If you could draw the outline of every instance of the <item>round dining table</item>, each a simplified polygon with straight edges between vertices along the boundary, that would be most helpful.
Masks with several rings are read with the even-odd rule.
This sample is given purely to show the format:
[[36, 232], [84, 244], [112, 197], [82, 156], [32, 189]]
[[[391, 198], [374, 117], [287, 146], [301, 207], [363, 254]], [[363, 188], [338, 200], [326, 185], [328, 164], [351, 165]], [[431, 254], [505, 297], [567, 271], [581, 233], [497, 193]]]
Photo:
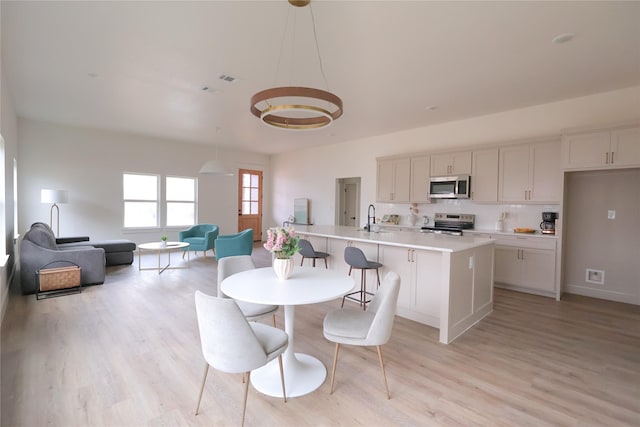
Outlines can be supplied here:
[[[322, 362], [311, 355], [294, 352], [294, 332], [295, 306], [323, 302], [339, 298], [351, 291], [354, 287], [354, 280], [347, 275], [327, 269], [296, 266], [288, 280], [278, 279], [272, 267], [252, 269], [231, 275], [222, 281], [221, 288], [223, 293], [232, 298], [253, 303], [284, 306], [284, 316], [285, 330], [289, 338], [288, 348], [283, 354], [283, 367], [287, 397], [295, 397], [305, 395], [317, 389], [324, 383], [326, 376], [326, 369]], [[253, 371], [251, 375], [251, 382], [255, 389], [269, 396], [282, 397], [280, 374], [278, 360], [274, 359], [266, 365]]]

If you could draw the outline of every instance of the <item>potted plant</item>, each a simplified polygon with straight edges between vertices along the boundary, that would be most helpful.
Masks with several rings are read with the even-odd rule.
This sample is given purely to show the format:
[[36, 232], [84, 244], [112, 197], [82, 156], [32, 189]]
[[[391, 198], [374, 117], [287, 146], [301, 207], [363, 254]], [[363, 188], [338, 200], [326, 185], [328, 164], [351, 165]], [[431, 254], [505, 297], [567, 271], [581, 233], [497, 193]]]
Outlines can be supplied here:
[[273, 266], [276, 274], [280, 279], [287, 280], [293, 270], [293, 257], [300, 249], [298, 244], [299, 238], [296, 234], [294, 228], [275, 227], [267, 230], [267, 239], [263, 246], [274, 255]]
[[167, 236], [161, 236], [161, 245], [163, 246], [167, 246], [167, 238], [168, 240]]

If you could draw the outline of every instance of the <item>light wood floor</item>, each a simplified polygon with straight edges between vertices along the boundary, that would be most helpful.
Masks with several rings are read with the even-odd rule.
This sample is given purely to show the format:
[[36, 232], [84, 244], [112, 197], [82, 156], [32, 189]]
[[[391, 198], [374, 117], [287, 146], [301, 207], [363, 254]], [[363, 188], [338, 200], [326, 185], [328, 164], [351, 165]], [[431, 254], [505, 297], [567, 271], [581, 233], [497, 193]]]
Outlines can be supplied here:
[[[437, 330], [397, 317], [392, 338], [383, 349], [392, 399], [387, 401], [375, 349], [344, 347], [341, 351], [334, 395], [329, 395], [328, 381], [314, 393], [285, 402], [250, 390], [246, 426], [279, 426], [391, 426], [640, 426], [640, 311], [639, 307], [569, 295], [562, 301], [496, 289], [494, 312], [451, 345], [439, 345]], [[193, 295], [196, 289], [215, 294], [216, 261], [192, 256], [191, 269], [166, 271], [161, 276], [151, 270], [139, 272], [136, 265], [109, 269], [105, 285], [86, 288], [81, 294], [38, 301], [32, 296], [12, 295], [2, 327], [1, 426], [212, 426], [239, 425], [243, 388], [240, 376], [210, 371], [199, 416], [193, 416], [204, 362], [200, 350]], [[322, 337], [322, 318], [327, 311], [340, 306], [338, 301], [299, 307], [296, 311], [296, 350], [314, 355], [331, 367], [334, 346]], [[254, 253], [259, 266], [269, 265], [269, 256], [261, 248]], [[282, 328], [282, 312], [277, 319]]]

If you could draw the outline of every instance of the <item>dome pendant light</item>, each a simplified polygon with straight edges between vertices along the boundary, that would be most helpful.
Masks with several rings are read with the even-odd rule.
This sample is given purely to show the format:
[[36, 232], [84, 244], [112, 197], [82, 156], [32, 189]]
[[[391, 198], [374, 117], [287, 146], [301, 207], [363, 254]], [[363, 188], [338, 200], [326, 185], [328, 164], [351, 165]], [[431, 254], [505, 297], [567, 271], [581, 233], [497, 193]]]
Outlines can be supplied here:
[[[264, 123], [273, 127], [290, 130], [306, 130], [322, 128], [329, 125], [343, 114], [343, 104], [341, 99], [331, 92], [319, 89], [299, 86], [286, 86], [267, 89], [259, 92], [252, 96], [250, 111]], [[322, 67], [312, 9], [311, 16], [318, 59], [320, 66], [320, 71], [326, 83], [326, 78]], [[310, 4], [310, 0], [288, 0], [293, 7], [304, 7]]]

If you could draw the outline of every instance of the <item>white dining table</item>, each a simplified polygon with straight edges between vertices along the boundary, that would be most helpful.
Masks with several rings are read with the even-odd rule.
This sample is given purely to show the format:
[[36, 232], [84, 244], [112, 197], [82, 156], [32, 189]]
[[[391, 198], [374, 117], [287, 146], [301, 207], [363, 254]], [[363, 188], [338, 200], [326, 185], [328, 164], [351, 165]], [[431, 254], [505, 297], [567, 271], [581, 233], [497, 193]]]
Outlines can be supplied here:
[[[330, 270], [319, 268], [296, 266], [288, 280], [282, 280], [277, 278], [272, 267], [253, 269], [234, 274], [224, 279], [221, 285], [222, 292], [232, 298], [248, 302], [284, 306], [284, 316], [285, 330], [289, 338], [288, 348], [283, 354], [283, 367], [287, 397], [295, 397], [305, 395], [317, 389], [324, 383], [326, 376], [326, 369], [322, 362], [314, 356], [294, 352], [294, 344], [295, 306], [323, 302], [338, 298], [353, 290], [355, 282], [347, 275]], [[269, 396], [282, 397], [280, 374], [278, 361], [275, 359], [264, 366], [251, 372], [251, 382], [255, 389]]]

